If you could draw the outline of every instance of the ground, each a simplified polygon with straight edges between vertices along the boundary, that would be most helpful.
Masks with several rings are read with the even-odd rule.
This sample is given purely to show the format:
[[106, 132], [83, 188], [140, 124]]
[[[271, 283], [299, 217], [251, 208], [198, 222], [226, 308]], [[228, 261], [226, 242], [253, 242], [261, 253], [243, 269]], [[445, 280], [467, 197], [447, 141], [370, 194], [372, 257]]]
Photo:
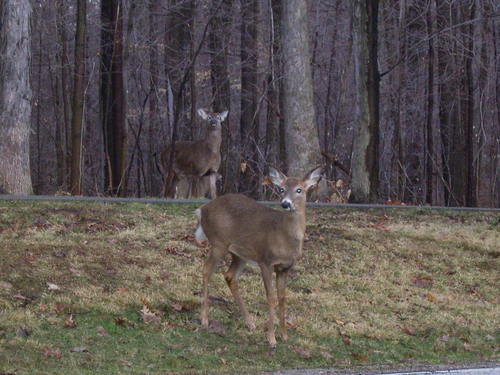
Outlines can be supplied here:
[[425, 209], [399, 210], [390, 209], [357, 211], [345, 208], [309, 208], [304, 256], [294, 269], [289, 282], [287, 315], [290, 337], [288, 342], [279, 341], [277, 350], [269, 350], [263, 330], [267, 313], [262, 281], [256, 269], [248, 268], [241, 277], [242, 294], [259, 327], [253, 332], [247, 331], [221, 274], [227, 264], [223, 264], [210, 283], [212, 325], [209, 331], [202, 329], [198, 320], [201, 268], [208, 249], [195, 246], [193, 236], [195, 226], [194, 205], [159, 205], [102, 203], [0, 202], [0, 373], [25, 374], [60, 374], [71, 368], [73, 374], [95, 374], [236, 373], [293, 368], [335, 367], [340, 369], [371, 366], [384, 369], [423, 364], [498, 361], [500, 337], [499, 273], [500, 215], [494, 213], [436, 212]]

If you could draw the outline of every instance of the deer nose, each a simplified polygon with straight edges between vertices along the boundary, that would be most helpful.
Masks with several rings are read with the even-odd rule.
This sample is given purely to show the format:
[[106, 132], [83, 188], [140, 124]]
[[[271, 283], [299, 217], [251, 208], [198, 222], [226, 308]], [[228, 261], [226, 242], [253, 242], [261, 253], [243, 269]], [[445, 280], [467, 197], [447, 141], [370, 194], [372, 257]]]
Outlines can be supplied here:
[[286, 209], [290, 209], [291, 207], [291, 203], [289, 201], [285, 200], [281, 202], [281, 204], [282, 208]]

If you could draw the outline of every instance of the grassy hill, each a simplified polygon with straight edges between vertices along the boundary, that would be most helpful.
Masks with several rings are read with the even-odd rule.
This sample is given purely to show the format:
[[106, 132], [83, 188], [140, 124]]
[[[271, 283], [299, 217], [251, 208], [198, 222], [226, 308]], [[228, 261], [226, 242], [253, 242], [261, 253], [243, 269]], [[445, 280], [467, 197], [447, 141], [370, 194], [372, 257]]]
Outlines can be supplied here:
[[498, 214], [418, 210], [366, 210], [309, 208], [304, 257], [293, 270], [289, 281], [287, 309], [291, 340], [284, 343], [278, 338], [278, 349], [269, 351], [263, 330], [267, 310], [262, 282], [256, 269], [248, 267], [241, 279], [242, 295], [257, 320], [257, 331], [247, 331], [221, 274], [227, 264], [222, 264], [210, 284], [212, 329], [208, 332], [202, 329], [198, 320], [201, 268], [208, 249], [196, 247], [193, 240], [195, 206], [163, 205], [32, 202], [0, 202], [0, 373], [29, 374], [77, 374], [158, 374], [170, 373], [239, 372], [304, 367], [329, 367], [345, 368], [356, 366], [399, 367], [403, 364], [481, 361], [499, 359], [500, 327], [499, 280], [500, 230]]

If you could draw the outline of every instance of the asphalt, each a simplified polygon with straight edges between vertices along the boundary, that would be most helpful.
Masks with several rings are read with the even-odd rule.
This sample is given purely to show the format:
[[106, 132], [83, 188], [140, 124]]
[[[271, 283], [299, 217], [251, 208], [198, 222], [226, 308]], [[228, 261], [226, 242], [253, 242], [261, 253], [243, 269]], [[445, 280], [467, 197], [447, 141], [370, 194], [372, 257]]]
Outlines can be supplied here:
[[[117, 203], [134, 203], [157, 204], [201, 204], [209, 202], [209, 200], [203, 199], [190, 199], [184, 200], [153, 198], [132, 198], [110, 197], [70, 196], [63, 195], [59, 196], [39, 195], [14, 195], [0, 194], [0, 200], [15, 201], [61, 201]], [[491, 212], [500, 213], [500, 208], [464, 207], [425, 206], [399, 205], [377, 204], [335, 204], [323, 202], [307, 202], [307, 206], [312, 207], [330, 207], [362, 209], [392, 209], [396, 210], [401, 209], [416, 209], [429, 210], [464, 211]], [[275, 202], [263, 201], [262, 203], [269, 205], [279, 205], [281, 202]]]
[[420, 370], [398, 371], [400, 372], [377, 371], [373, 369], [349, 370], [342, 369], [342, 370], [332, 368], [330, 369], [301, 369], [277, 371], [269, 373], [269, 375], [500, 375], [500, 366], [472, 368], [453, 368], [447, 369], [442, 367], [439, 368]]

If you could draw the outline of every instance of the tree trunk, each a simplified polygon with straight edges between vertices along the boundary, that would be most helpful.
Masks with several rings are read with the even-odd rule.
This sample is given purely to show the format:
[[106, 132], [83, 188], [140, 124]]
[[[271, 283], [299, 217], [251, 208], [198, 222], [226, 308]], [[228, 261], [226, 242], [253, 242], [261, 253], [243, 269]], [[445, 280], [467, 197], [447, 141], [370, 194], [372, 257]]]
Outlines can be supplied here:
[[101, 44], [101, 111], [104, 140], [105, 163], [106, 165], [105, 172], [106, 188], [107, 192], [114, 195], [123, 193], [122, 181], [125, 177], [126, 159], [125, 154], [126, 150], [125, 99], [123, 73], [123, 6], [121, 0], [110, 0], [101, 2], [101, 19], [102, 23]]
[[426, 202], [431, 205], [444, 205], [444, 189], [442, 181], [443, 175], [442, 161], [441, 157], [442, 153], [440, 125], [439, 120], [439, 103], [440, 99], [439, 86], [439, 58], [436, 37], [431, 36], [437, 31], [437, 5], [436, 0], [432, 0], [427, 14], [428, 42], [429, 53], [428, 56], [428, 70], [427, 85], [428, 89], [427, 104], [426, 129], [427, 152], [424, 156], [426, 163]]
[[240, 142], [242, 159], [248, 167], [241, 170], [239, 191], [255, 194], [258, 187], [258, 158], [256, 152], [256, 148], [259, 141], [259, 124], [257, 112], [258, 93], [257, 90], [258, 85], [257, 78], [258, 47], [257, 40], [257, 27], [259, 11], [259, 0], [242, 0], [241, 5], [242, 20], [241, 31], [241, 107], [240, 130]]
[[75, 41], [75, 59], [74, 80], [72, 104], [71, 136], [72, 144], [71, 173], [71, 195], [81, 195], [81, 182], [82, 178], [81, 174], [82, 168], [82, 129], [84, 118], [84, 104], [85, 100], [84, 96], [85, 90], [84, 86], [85, 70], [85, 47], [86, 25], [86, 0], [78, 0], [77, 5], [77, 21]]
[[32, 194], [32, 189], [30, 170], [29, 143], [31, 108], [30, 63], [31, 45], [30, 22], [32, 8], [29, 0], [1, 0], [0, 5], [0, 131], [0, 154], [2, 158], [0, 165], [0, 193], [17, 194]]
[[[209, 36], [210, 60], [212, 90], [213, 102], [213, 111], [218, 113], [228, 110], [231, 117], [230, 102], [230, 83], [228, 67], [228, 55], [231, 18], [232, 0], [223, 0], [221, 6], [216, 2], [212, 2], [211, 7], [211, 12], [214, 16], [211, 24]], [[236, 191], [238, 172], [238, 161], [236, 146], [237, 136], [239, 129], [235, 126], [231, 126], [229, 119], [222, 128], [222, 158], [220, 174], [223, 176], [223, 192], [232, 192]]]
[[307, 4], [305, 0], [282, 0], [282, 22], [281, 26], [282, 34], [283, 80], [283, 116], [286, 129], [285, 141], [286, 145], [286, 156], [289, 175], [302, 176], [314, 167], [321, 163], [320, 145], [317, 132], [313, 96], [312, 75], [309, 44]]
[[378, 180], [378, 157], [379, 135], [379, 78], [377, 51], [378, 23], [378, 0], [353, 0], [353, 47], [355, 78], [356, 111], [355, 115], [357, 130], [354, 137], [352, 164], [352, 192], [350, 200], [357, 203], [377, 200]]
[[266, 131], [265, 154], [265, 162], [267, 165], [280, 168], [280, 123], [281, 119], [280, 96], [280, 91], [281, 81], [279, 78], [282, 72], [281, 49], [281, 30], [280, 26], [281, 16], [281, 7], [280, 0], [271, 0], [269, 12], [270, 23], [269, 27], [270, 31], [269, 52], [269, 71], [267, 82], [267, 118]]
[[159, 158], [160, 151], [157, 137], [160, 133], [159, 93], [160, 83], [160, 69], [159, 71], [160, 62], [159, 55], [156, 46], [158, 42], [155, 36], [156, 31], [158, 27], [158, 18], [156, 14], [159, 13], [160, 0], [150, 0], [149, 7], [149, 41], [150, 45], [149, 52], [150, 95], [149, 98], [149, 116], [148, 139], [148, 180], [147, 194], [154, 196], [159, 195], [162, 189], [158, 189], [162, 183], [161, 179], [157, 179], [156, 162], [155, 158]]

